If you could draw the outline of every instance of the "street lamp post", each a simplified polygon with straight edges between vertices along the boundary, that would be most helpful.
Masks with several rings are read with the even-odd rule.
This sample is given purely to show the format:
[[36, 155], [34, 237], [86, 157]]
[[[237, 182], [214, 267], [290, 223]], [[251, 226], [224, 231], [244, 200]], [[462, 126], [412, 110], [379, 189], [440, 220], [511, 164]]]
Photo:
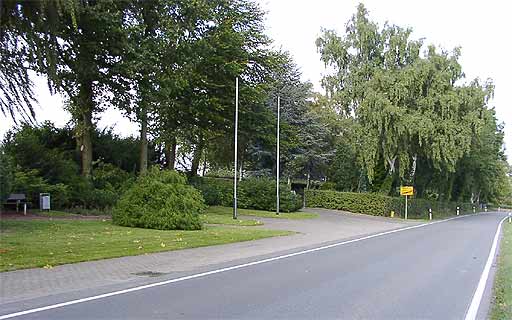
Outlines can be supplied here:
[[276, 184], [276, 215], [279, 215], [280, 207], [279, 191], [280, 171], [280, 118], [280, 98], [278, 95], [277, 104], [277, 151], [276, 164], [277, 172], [276, 177], [277, 175]]
[[239, 80], [237, 76], [236, 81], [235, 104], [235, 118], [234, 141], [234, 189], [233, 196], [234, 194], [233, 201], [233, 219], [237, 219], [237, 169], [238, 151], [237, 153], [238, 145], [238, 140], [237, 136], [238, 128], [238, 115], [239, 93]]

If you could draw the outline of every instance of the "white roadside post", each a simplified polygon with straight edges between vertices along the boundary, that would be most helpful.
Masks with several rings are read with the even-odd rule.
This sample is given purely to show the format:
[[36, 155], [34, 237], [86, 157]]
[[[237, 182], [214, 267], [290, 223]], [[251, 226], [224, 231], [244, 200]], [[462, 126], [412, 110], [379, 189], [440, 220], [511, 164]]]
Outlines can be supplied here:
[[405, 220], [409, 219], [408, 218], [408, 197], [409, 196], [405, 195]]
[[484, 211], [487, 212], [487, 205], [484, 206]]
[[276, 179], [276, 215], [279, 215], [280, 207], [279, 191], [280, 167], [280, 114], [280, 98], [278, 95], [277, 102], [277, 147], [276, 168]]
[[461, 207], [457, 206], [456, 211], [456, 215], [459, 216], [460, 212], [460, 208]]
[[432, 210], [433, 209], [429, 208], [429, 220], [432, 220]]
[[238, 94], [239, 80], [237, 76], [236, 81], [235, 104], [235, 118], [234, 141], [234, 189], [233, 196], [234, 194], [233, 201], [233, 219], [237, 219], [237, 160], [238, 156], [237, 152], [238, 144], [237, 134], [238, 128], [238, 107], [239, 101], [238, 97], [239, 93]]
[[509, 213], [508, 216], [508, 222], [511, 223], [512, 223], [512, 213]]
[[477, 207], [473, 206], [473, 213], [476, 213], [476, 208]]

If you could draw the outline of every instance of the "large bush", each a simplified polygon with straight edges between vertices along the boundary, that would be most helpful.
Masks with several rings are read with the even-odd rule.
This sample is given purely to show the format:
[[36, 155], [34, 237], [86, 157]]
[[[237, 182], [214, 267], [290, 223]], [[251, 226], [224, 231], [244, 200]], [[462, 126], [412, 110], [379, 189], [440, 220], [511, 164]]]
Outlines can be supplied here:
[[132, 227], [137, 227], [167, 230], [200, 230], [202, 226], [200, 221], [199, 214], [205, 208], [204, 201], [199, 191], [193, 187], [186, 184], [186, 179], [175, 171], [160, 171], [157, 167], [153, 167], [144, 175], [138, 178], [136, 182], [123, 194], [113, 210], [112, 219], [115, 224]]
[[[240, 181], [238, 189], [238, 207], [242, 208], [272, 211], [276, 210], [276, 181], [268, 178], [250, 178]], [[233, 181], [224, 179], [194, 177], [190, 182], [203, 194], [206, 204], [212, 205], [233, 206]], [[296, 211], [302, 207], [301, 197], [292, 192], [289, 185], [280, 184], [280, 211], [287, 212], [292, 212]]]
[[[389, 216], [391, 211], [394, 211], [397, 216], [404, 216], [405, 202], [404, 197], [392, 197], [374, 193], [361, 193], [341, 192], [326, 190], [306, 190], [305, 194], [306, 198], [306, 205], [310, 207], [316, 207], [341, 210], [358, 213], [380, 216]], [[428, 209], [431, 207], [434, 217], [442, 217], [456, 214], [456, 208], [459, 207], [461, 213], [471, 213], [474, 205], [466, 203], [442, 202], [416, 198], [411, 198], [408, 202], [408, 216], [412, 218], [428, 218]]]

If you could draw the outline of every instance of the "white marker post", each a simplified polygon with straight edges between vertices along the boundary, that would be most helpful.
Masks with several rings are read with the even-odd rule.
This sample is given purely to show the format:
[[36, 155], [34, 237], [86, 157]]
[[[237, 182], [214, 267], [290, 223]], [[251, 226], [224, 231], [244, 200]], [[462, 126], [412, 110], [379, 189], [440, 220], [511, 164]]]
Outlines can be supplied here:
[[477, 207], [473, 206], [473, 213], [476, 213], [476, 208]]
[[511, 223], [512, 223], [512, 213], [509, 213], [508, 216], [508, 222]]
[[277, 102], [277, 147], [276, 168], [276, 179], [276, 215], [279, 215], [280, 207], [279, 191], [280, 171], [280, 118], [280, 98], [278, 95]]
[[237, 76], [236, 81], [235, 104], [235, 119], [234, 142], [234, 189], [233, 196], [234, 194], [233, 201], [233, 219], [237, 219], [237, 160], [238, 156], [237, 152], [238, 144], [237, 134], [238, 128], [238, 114], [239, 94], [238, 90], [239, 86], [239, 80]]
[[408, 197], [409, 196], [405, 195], [405, 220], [409, 219], [408, 218]]
[[457, 205], [456, 211], [456, 215], [459, 216], [460, 212], [460, 209]]
[[429, 208], [429, 220], [432, 220], [432, 210], [433, 209]]

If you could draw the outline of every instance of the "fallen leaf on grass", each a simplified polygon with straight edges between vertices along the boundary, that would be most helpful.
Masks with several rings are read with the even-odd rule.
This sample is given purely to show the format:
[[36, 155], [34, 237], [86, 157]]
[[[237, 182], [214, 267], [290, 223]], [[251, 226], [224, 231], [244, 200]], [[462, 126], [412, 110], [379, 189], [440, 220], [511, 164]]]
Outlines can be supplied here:
[[48, 264], [47, 264], [42, 268], [47, 269], [51, 269], [54, 267], [52, 265]]

